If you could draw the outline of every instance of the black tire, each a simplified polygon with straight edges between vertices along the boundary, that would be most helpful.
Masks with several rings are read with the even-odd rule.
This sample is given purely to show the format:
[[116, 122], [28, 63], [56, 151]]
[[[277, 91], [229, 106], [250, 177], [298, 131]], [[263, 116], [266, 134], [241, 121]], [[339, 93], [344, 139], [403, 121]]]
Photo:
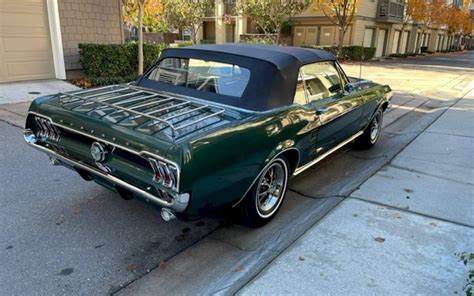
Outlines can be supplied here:
[[380, 136], [381, 131], [382, 127], [383, 117], [383, 109], [378, 109], [371, 121], [364, 131], [364, 133], [356, 139], [356, 144], [359, 149], [368, 149], [374, 146], [377, 142]]
[[[240, 223], [248, 227], [256, 228], [265, 225], [274, 218], [281, 207], [286, 193], [290, 171], [288, 161], [283, 156], [279, 156], [272, 161], [261, 173], [245, 197], [239, 208], [239, 216]], [[269, 180], [270, 177], [275, 179], [273, 180]], [[277, 179], [281, 178], [281, 182]]]

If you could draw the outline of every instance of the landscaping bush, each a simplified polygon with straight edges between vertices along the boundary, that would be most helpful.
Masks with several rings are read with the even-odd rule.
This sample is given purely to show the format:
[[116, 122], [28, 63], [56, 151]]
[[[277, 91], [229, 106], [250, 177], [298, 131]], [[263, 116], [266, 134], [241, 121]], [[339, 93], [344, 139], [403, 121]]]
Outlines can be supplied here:
[[403, 53], [405, 54], [398, 53], [398, 54], [396, 53], [394, 54], [390, 54], [389, 57], [405, 58], [409, 56], [409, 54]]
[[343, 47], [342, 51], [339, 55], [337, 46], [304, 46], [302, 47], [321, 49], [330, 52], [335, 55], [340, 59], [361, 60], [368, 60], [372, 59], [375, 55], [376, 49], [372, 47], [352, 46], [347, 46]]
[[353, 60], [362, 60], [364, 55], [364, 48], [361, 46], [350, 46], [346, 47], [343, 47], [342, 54], [342, 56], [348, 59]]
[[[137, 73], [138, 65], [138, 43], [127, 43], [125, 44], [79, 44], [80, 62], [87, 77], [91, 82], [93, 86], [99, 86], [112, 84], [125, 83], [134, 80], [138, 77]], [[162, 44], [144, 44], [144, 70], [152, 65], [157, 59], [166, 45]]]
[[176, 43], [178, 47], [185, 47], [193, 45], [193, 42], [188, 40], [183, 40], [185, 41], [180, 41], [176, 42]]

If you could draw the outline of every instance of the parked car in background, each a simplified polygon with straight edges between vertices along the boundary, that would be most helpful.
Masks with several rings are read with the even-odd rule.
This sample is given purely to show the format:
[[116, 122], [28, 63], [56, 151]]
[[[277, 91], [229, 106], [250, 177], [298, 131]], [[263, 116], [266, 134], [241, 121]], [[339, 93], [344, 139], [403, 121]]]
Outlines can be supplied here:
[[63, 165], [76, 171], [86, 180], [92, 180], [118, 193], [125, 199], [140, 198], [160, 206], [162, 217], [168, 221], [176, 216], [182, 219], [193, 219], [217, 210], [229, 208], [238, 211], [242, 222], [250, 226], [260, 226], [271, 220], [281, 207], [290, 177], [299, 174], [344, 145], [354, 140], [363, 148], [371, 148], [379, 138], [384, 111], [388, 107], [392, 92], [389, 86], [347, 77], [333, 55], [321, 50], [289, 47], [235, 44], [195, 46], [165, 50], [158, 61], [137, 81], [128, 85], [117, 85], [47, 96], [36, 99], [31, 105], [25, 127], [25, 140], [33, 147], [48, 154], [53, 164]]

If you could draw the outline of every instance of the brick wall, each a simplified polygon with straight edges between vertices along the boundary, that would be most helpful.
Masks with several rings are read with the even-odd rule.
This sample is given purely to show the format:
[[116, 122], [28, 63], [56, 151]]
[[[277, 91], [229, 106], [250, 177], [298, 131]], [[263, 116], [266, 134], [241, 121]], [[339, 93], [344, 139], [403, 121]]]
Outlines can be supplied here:
[[62, 39], [65, 61], [65, 66], [69, 76], [72, 71], [81, 69], [79, 62], [79, 56], [78, 43], [121, 43], [123, 39], [120, 0], [59, 0], [58, 4], [60, 19]]

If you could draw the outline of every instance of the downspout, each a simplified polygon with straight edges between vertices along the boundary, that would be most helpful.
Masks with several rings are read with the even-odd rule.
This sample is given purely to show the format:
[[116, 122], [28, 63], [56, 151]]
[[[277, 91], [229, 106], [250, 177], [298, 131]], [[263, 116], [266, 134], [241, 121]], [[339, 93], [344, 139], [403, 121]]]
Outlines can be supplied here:
[[55, 78], [65, 80], [66, 78], [66, 72], [65, 68], [63, 48], [61, 30], [60, 25], [60, 21], [58, 5], [58, 0], [46, 0], [47, 8], [48, 20], [49, 26], [51, 43], [53, 58], [55, 73]]

